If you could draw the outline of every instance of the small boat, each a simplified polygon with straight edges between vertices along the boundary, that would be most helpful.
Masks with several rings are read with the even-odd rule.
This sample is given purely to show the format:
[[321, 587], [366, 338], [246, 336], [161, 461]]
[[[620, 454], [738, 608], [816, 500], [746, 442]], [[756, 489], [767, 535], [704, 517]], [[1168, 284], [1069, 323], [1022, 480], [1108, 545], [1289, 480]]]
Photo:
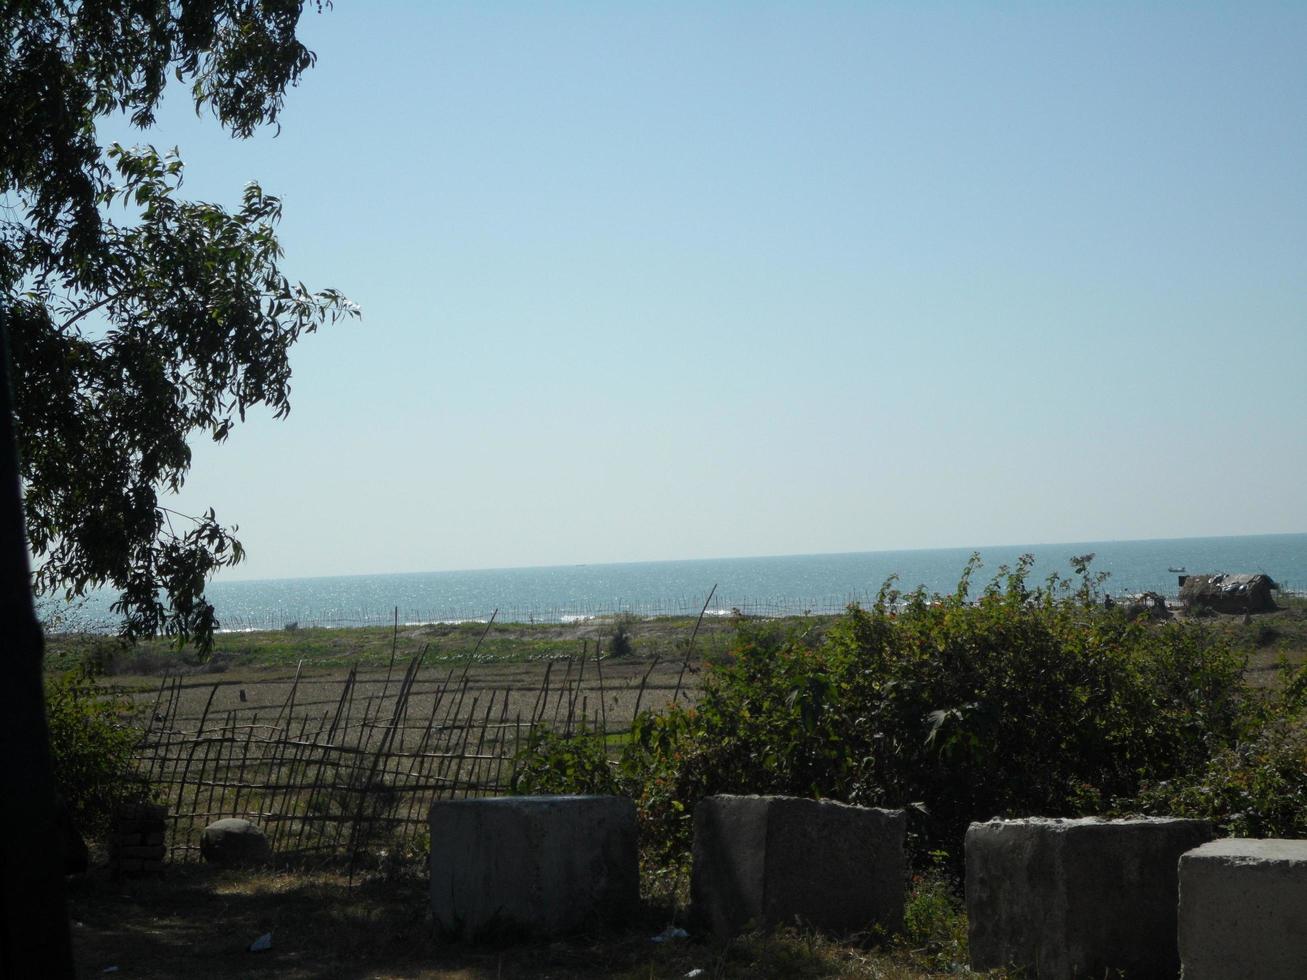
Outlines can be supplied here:
[[1182, 566], [1178, 567], [1171, 566], [1173, 567], [1168, 567], [1168, 572], [1173, 573], [1186, 573], [1186, 568]]

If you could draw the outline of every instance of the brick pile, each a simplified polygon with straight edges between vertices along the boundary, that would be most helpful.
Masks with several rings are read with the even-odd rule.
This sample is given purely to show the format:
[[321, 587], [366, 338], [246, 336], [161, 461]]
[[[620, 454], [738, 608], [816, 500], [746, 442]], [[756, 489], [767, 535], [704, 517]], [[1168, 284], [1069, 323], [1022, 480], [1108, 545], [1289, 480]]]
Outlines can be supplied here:
[[165, 837], [167, 810], [165, 806], [157, 804], [140, 804], [125, 813], [117, 823], [109, 840], [109, 868], [113, 875], [136, 875], [162, 872], [166, 852]]

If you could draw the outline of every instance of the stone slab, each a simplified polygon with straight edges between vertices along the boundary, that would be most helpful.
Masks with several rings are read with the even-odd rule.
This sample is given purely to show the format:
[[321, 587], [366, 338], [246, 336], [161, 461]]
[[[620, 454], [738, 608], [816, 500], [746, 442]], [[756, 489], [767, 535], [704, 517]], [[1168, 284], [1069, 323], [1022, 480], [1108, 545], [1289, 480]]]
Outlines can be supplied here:
[[431, 899], [436, 929], [443, 935], [471, 940], [537, 938], [560, 935], [596, 924], [620, 925], [637, 910], [639, 890], [636, 814], [632, 800], [610, 796], [538, 796], [437, 801], [429, 814], [431, 849]]
[[718, 795], [701, 800], [695, 811], [692, 882], [692, 916], [696, 926], [727, 938], [753, 926], [763, 928], [797, 924], [840, 935], [898, 932], [902, 926], [906, 876], [904, 845], [906, 813], [790, 797]]
[[1208, 842], [1184, 854], [1179, 861], [1179, 946], [1185, 980], [1221, 980], [1256, 976], [1260, 980], [1299, 980], [1307, 976], [1307, 841], [1230, 839]]
[[1213, 826], [1205, 821], [1174, 818], [1146, 818], [1118, 820], [1033, 818], [972, 824], [965, 837], [966, 889], [971, 967], [978, 970], [1014, 967], [1042, 980], [1057, 980], [1114, 974], [1175, 977], [1180, 966], [1176, 939], [1179, 855], [1213, 838]]

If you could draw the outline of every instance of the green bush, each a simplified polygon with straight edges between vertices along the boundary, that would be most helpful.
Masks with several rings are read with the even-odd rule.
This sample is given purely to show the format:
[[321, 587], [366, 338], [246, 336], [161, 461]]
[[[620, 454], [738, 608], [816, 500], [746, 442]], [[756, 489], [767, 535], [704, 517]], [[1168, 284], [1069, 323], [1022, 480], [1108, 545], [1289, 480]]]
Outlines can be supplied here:
[[511, 780], [511, 792], [524, 795], [569, 793], [586, 794], [623, 794], [628, 787], [624, 785], [616, 768], [609, 764], [605, 740], [602, 734], [583, 725], [570, 733], [560, 733], [542, 729], [533, 729], [524, 747], [518, 752]]
[[1072, 815], [1100, 811], [1106, 800], [1135, 795], [1143, 783], [1191, 772], [1238, 735], [1242, 708], [1242, 660], [1225, 645], [1184, 627], [1130, 622], [1117, 610], [1104, 609], [1084, 561], [1078, 587], [1056, 578], [1033, 590], [1027, 587], [1027, 558], [1014, 570], [1003, 569], [973, 602], [969, 592], [974, 560], [951, 596], [898, 595], [887, 584], [870, 610], [854, 608], [817, 644], [770, 630], [741, 630], [733, 660], [711, 672], [697, 708], [685, 710], [676, 795], [685, 806], [713, 792], [770, 792], [831, 797], [865, 805], [910, 806], [919, 814], [912, 841], [916, 850], [941, 848], [957, 855], [968, 822], [1000, 815]]
[[960, 972], [966, 970], [968, 933], [966, 913], [958, 882], [940, 870], [948, 857], [942, 852], [936, 852], [931, 858], [935, 866], [913, 875], [904, 908], [904, 931], [900, 941], [910, 950], [924, 971], [947, 973]]
[[1127, 801], [1124, 808], [1153, 813], [1199, 817], [1214, 820], [1225, 835], [1245, 837], [1307, 838], [1307, 667], [1286, 671], [1285, 684], [1248, 709], [1249, 727], [1235, 744], [1217, 750], [1202, 768], [1145, 787], [1136, 800]]
[[974, 558], [953, 595], [899, 594], [888, 583], [870, 609], [853, 608], [822, 636], [741, 622], [731, 658], [708, 668], [698, 704], [638, 718], [619, 759], [607, 762], [602, 741], [586, 735], [591, 745], [551, 742], [553, 789], [567, 791], [572, 772], [589, 787], [608, 781], [637, 799], [645, 832], [672, 851], [687, 844], [693, 806], [713, 793], [781, 793], [911, 809], [914, 816], [911, 844], [918, 857], [937, 848], [959, 856], [967, 823], [1000, 815], [1073, 815], [1100, 812], [1112, 801], [1135, 796], [1142, 787], [1198, 771], [1220, 750], [1234, 745], [1246, 726], [1241, 657], [1215, 637], [1177, 625], [1129, 622], [1119, 610], [1104, 608], [1086, 557], [1076, 561], [1077, 582], [1053, 578], [1038, 588], [1027, 587], [1030, 558], [1000, 573], [974, 600], [970, 594]]
[[134, 752], [140, 733], [131, 724], [126, 701], [106, 692], [84, 677], [71, 674], [59, 677], [47, 677], [45, 696], [53, 769], [57, 790], [68, 805], [74, 825], [85, 835], [96, 839], [107, 832], [123, 808], [141, 802], [148, 796], [147, 787], [135, 764]]
[[634, 642], [633, 631], [636, 621], [635, 616], [629, 612], [624, 612], [616, 618], [609, 646], [609, 655], [615, 657], [627, 657], [634, 653]]

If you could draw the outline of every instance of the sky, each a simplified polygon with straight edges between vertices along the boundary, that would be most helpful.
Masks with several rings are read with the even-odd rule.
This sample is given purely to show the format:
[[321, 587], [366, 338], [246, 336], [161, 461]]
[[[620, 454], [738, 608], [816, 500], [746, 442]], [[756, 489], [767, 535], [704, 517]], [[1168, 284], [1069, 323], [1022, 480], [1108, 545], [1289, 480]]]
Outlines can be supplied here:
[[239, 525], [248, 560], [223, 579], [1307, 531], [1307, 69], [1307, 4], [457, 3], [338, 0], [333, 11], [304, 14], [301, 36], [319, 59], [288, 97], [279, 130], [234, 142], [175, 89], [151, 132], [106, 119], [102, 139], [181, 147], [187, 196], [234, 205], [251, 178], [284, 200], [284, 270], [312, 287], [339, 287], [365, 314], [297, 344], [290, 418], [256, 413], [221, 446], [197, 437], [192, 472], [176, 506]]

